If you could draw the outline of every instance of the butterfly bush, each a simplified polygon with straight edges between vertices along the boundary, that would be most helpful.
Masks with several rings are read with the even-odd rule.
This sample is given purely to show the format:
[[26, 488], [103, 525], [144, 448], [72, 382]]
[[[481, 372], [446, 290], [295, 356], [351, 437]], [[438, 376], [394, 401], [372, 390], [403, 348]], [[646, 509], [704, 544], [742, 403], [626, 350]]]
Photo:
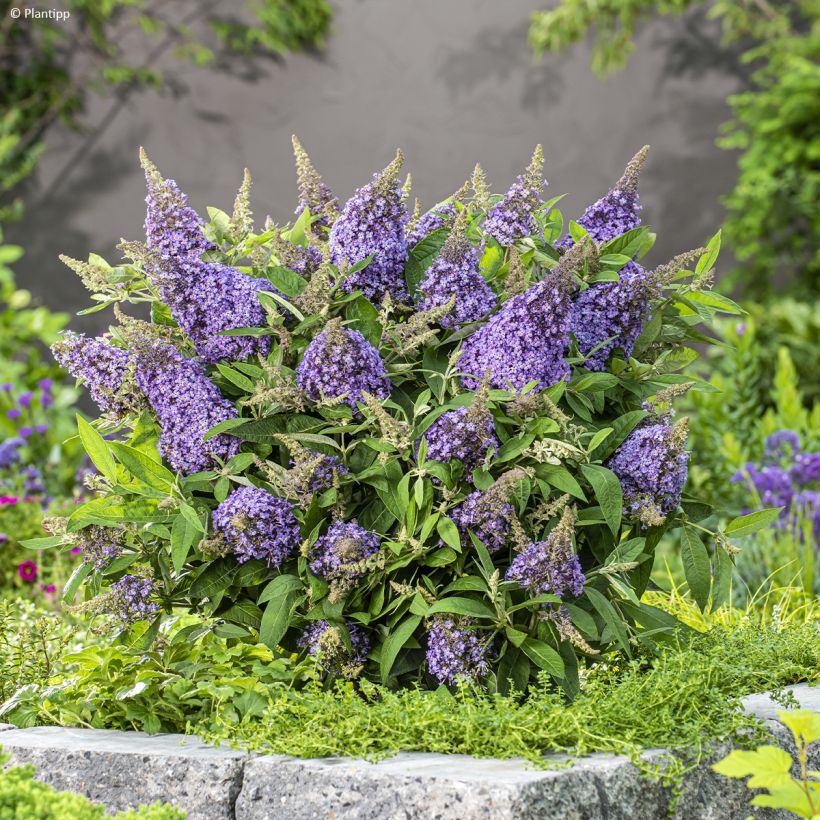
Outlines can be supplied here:
[[[469, 184], [443, 202], [408, 218], [401, 153], [344, 203], [324, 184], [300, 142], [293, 138], [297, 169], [296, 216], [292, 224], [255, 228], [247, 172], [231, 213], [210, 207], [206, 221], [143, 154], [148, 190], [145, 240], [122, 243], [123, 261], [69, 262], [91, 289], [99, 309], [113, 308], [112, 329], [98, 340], [67, 334], [53, 349], [59, 361], [86, 386], [102, 411], [99, 420], [81, 425], [82, 440], [97, 470], [90, 497], [46, 541], [55, 549], [84, 549], [87, 590], [128, 629], [139, 619], [156, 631], [160, 620], [181, 607], [212, 617], [231, 638], [302, 654], [322, 677], [364, 678], [405, 686], [480, 686], [504, 693], [544, 674], [568, 682], [606, 650], [650, 644], [673, 628], [640, 602], [657, 543], [666, 531], [686, 524], [686, 422], [671, 420], [670, 401], [694, 384], [680, 372], [703, 337], [695, 325], [728, 303], [699, 296], [708, 289], [719, 241], [663, 264], [646, 262], [654, 237], [640, 222], [636, 179], [646, 151], [638, 155], [613, 189], [570, 224], [545, 195], [542, 149], [504, 195], [493, 194], [478, 165]], [[138, 320], [129, 306], [149, 303], [151, 322]], [[5, 461], [14, 461], [17, 444], [10, 440], [0, 451]], [[793, 469], [814, 472], [816, 464], [803, 459]]]

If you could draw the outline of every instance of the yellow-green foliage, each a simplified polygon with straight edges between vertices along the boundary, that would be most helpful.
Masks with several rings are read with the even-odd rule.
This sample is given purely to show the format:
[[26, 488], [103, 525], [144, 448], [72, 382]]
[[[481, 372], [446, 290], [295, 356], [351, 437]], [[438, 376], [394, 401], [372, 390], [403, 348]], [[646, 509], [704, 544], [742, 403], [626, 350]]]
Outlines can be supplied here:
[[791, 772], [793, 761], [789, 754], [778, 747], [767, 745], [758, 747], [753, 751], [736, 750], [711, 767], [720, 774], [737, 779], [748, 777], [747, 787], [765, 789], [767, 793], [754, 796], [751, 804], [776, 809], [785, 809], [809, 820], [820, 816], [820, 772], [809, 772], [807, 768], [808, 745], [820, 741], [820, 714], [807, 710], [797, 710], [793, 712], [778, 711], [779, 718], [793, 733], [801, 775], [799, 779], [792, 776]]

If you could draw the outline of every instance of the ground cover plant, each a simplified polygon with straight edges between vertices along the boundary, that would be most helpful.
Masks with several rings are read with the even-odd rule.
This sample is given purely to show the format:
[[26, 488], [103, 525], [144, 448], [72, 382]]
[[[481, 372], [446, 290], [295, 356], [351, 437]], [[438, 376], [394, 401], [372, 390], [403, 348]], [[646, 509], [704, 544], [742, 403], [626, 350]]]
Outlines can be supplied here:
[[[375, 683], [339, 681], [325, 688], [311, 663], [214, 635], [215, 622], [165, 624], [158, 645], [139, 657], [92, 635], [86, 645], [55, 656], [50, 672], [43, 674], [41, 645], [27, 640], [21, 649], [29, 658], [24, 684], [0, 708], [0, 718], [22, 726], [45, 724], [133, 730], [193, 732], [212, 741], [268, 753], [284, 753], [307, 757], [334, 755], [380, 758], [406, 749], [509, 758], [524, 757], [539, 765], [550, 765], [543, 755], [561, 751], [577, 756], [599, 751], [627, 754], [637, 761], [647, 748], [666, 748], [676, 756], [665, 764], [664, 775], [670, 784], [679, 784], [684, 774], [712, 753], [716, 743], [731, 740], [742, 748], [766, 741], [760, 723], [738, 711], [741, 696], [818, 677], [818, 604], [792, 606], [781, 596], [781, 610], [772, 618], [752, 608], [741, 610], [724, 607], [704, 614], [690, 600], [653, 593], [653, 604], [679, 613], [694, 629], [682, 628], [675, 641], [659, 652], [640, 651], [630, 660], [615, 652], [584, 673], [581, 693], [570, 702], [545, 679], [526, 696], [487, 694], [469, 686], [430, 691], [413, 688], [392, 690]], [[290, 685], [294, 677], [306, 683], [301, 689]], [[647, 774], [659, 772], [643, 762]], [[45, 639], [55, 649], [55, 637]]]
[[[64, 590], [68, 603], [83, 589], [81, 609], [118, 615], [125, 639], [148, 648], [175, 607], [219, 619], [216, 635], [314, 658], [326, 682], [336, 678], [425, 687], [478, 683], [491, 692], [521, 691], [544, 672], [574, 694], [584, 666], [614, 648], [629, 656], [675, 638], [677, 621], [642, 601], [657, 543], [667, 530], [681, 526], [684, 564], [692, 594], [702, 608], [731, 576], [733, 540], [758, 530], [779, 514], [777, 510], [752, 512], [715, 533], [701, 525], [710, 505], [683, 496], [687, 472], [686, 419], [674, 420], [673, 400], [691, 387], [710, 387], [678, 372], [698, 356], [692, 345], [709, 340], [697, 326], [738, 306], [709, 290], [720, 238], [657, 266], [645, 264], [653, 234], [641, 224], [637, 180], [648, 150], [642, 148], [610, 191], [568, 225], [553, 200], [545, 201], [541, 149], [504, 195], [491, 195], [480, 166], [464, 188], [426, 213], [406, 210], [409, 183], [400, 181], [401, 154], [343, 205], [334, 197], [295, 140], [300, 197], [294, 226], [254, 231], [247, 173], [231, 215], [212, 207], [207, 224], [191, 209], [183, 193], [142, 155], [148, 186], [147, 243], [125, 242], [123, 264], [65, 259], [89, 288], [99, 310], [113, 307], [115, 324], [98, 340], [69, 334], [53, 348], [59, 361], [85, 384], [103, 411], [98, 423], [79, 422], [79, 434], [99, 474], [92, 483], [96, 497], [62, 520], [48, 521], [50, 536], [28, 543], [36, 549], [83, 550], [84, 561]], [[134, 319], [126, 310], [129, 303], [149, 303], [151, 323]]]

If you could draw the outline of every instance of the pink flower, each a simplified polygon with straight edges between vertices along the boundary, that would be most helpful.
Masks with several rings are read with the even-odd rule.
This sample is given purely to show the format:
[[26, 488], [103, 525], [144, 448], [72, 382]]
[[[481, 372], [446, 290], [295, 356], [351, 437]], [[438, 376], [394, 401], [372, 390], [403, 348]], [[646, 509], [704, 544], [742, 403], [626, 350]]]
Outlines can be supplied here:
[[3, 495], [5, 496], [0, 496], [0, 506], [5, 505], [15, 505], [19, 502], [19, 498], [15, 496], [7, 496]]
[[43, 593], [47, 596], [52, 596], [56, 593], [57, 589], [56, 585], [50, 584], [42, 587]]
[[76, 555], [82, 553], [82, 549], [79, 547], [72, 547], [70, 551], [71, 555]]
[[18, 574], [21, 579], [25, 581], [34, 581], [38, 574], [38, 568], [35, 562], [28, 560], [18, 565]]

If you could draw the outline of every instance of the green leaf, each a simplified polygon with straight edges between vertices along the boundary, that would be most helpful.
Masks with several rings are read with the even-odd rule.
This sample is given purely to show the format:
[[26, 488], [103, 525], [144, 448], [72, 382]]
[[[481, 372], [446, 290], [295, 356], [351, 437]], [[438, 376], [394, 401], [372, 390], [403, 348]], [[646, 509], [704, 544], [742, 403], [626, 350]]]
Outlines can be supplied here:
[[759, 531], [767, 527], [777, 519], [784, 508], [782, 506], [777, 508], [768, 508], [734, 518], [726, 527], [723, 532], [727, 536], [735, 538], [742, 537]]
[[626, 413], [609, 423], [613, 433], [590, 454], [590, 458], [595, 461], [602, 461], [610, 455], [619, 447], [632, 431], [648, 414], [642, 410], [634, 410]]
[[160, 463], [152, 459], [141, 451], [127, 445], [117, 442], [111, 442], [110, 446], [123, 466], [138, 480], [152, 488], [168, 493], [175, 484], [176, 476]]
[[495, 613], [486, 603], [469, 598], [456, 596], [440, 599], [430, 606], [428, 614], [442, 613], [441, 612], [479, 618], [487, 618], [491, 619], [495, 618]]
[[94, 427], [77, 414], [76, 418], [80, 438], [86, 452], [91, 460], [100, 472], [104, 476], [112, 482], [116, 482], [116, 464], [108, 444]]
[[379, 311], [365, 297], [362, 296], [348, 303], [345, 312], [348, 320], [347, 325], [362, 334], [368, 342], [374, 346], [378, 347], [382, 334], [382, 329], [379, 319]]
[[18, 543], [25, 548], [32, 550], [44, 550], [65, 544], [66, 540], [64, 536], [54, 536], [42, 537], [27, 539]]
[[443, 517], [438, 520], [436, 527], [437, 532], [444, 542], [458, 552], [461, 552], [461, 539], [457, 528], [454, 522], [449, 518]]
[[185, 516], [180, 514], [174, 520], [171, 530], [171, 551], [172, 565], [176, 574], [180, 573], [187, 559], [189, 551], [196, 537], [197, 530]]
[[721, 231], [719, 230], [712, 238], [707, 245], [707, 252], [699, 258], [694, 274], [699, 275], [708, 271], [713, 267], [718, 257], [721, 246]]
[[543, 641], [529, 637], [521, 644], [521, 648], [526, 655], [540, 668], [546, 671], [550, 674], [558, 678], [563, 678], [565, 671], [564, 663], [557, 651]]
[[682, 531], [681, 544], [681, 557], [685, 576], [691, 592], [699, 608], [703, 611], [708, 601], [711, 587], [711, 565], [708, 551], [699, 536], [688, 527], [684, 527]]
[[592, 486], [604, 517], [613, 535], [617, 536], [620, 526], [623, 509], [623, 496], [620, 481], [614, 473], [601, 465], [591, 464], [583, 464], [580, 468], [586, 478]]
[[278, 290], [286, 296], [293, 298], [299, 296], [308, 284], [305, 279], [293, 271], [285, 267], [276, 265], [272, 265], [265, 269], [264, 274], [265, 278]]
[[412, 636], [422, 619], [420, 615], [411, 614], [402, 621], [388, 636], [381, 647], [380, 660], [380, 670], [382, 682], [386, 684], [398, 653]]
[[294, 590], [283, 587], [276, 596], [272, 597], [265, 608], [259, 629], [259, 641], [272, 649], [276, 649], [289, 628], [292, 613], [298, 593]]
[[[254, 629], [261, 629], [262, 612], [260, 608], [250, 601], [246, 600], [242, 600], [233, 604], [229, 609], [224, 612], [220, 613], [220, 617], [231, 623], [235, 623], [241, 625], [250, 627]], [[276, 648], [267, 644], [271, 648]]]
[[221, 558], [206, 566], [205, 570], [195, 579], [190, 588], [189, 594], [192, 599], [212, 599], [229, 587], [239, 566], [233, 558]]
[[254, 392], [255, 386], [253, 381], [242, 373], [222, 363], [217, 363], [217, 369], [224, 378], [241, 390], [249, 394]]
[[299, 577], [292, 575], [279, 575], [267, 584], [265, 588], [260, 595], [257, 601], [260, 605], [287, 593], [304, 589], [304, 583]]
[[731, 778], [743, 778], [751, 775], [748, 785], [753, 788], [771, 788], [791, 779], [790, 771], [793, 762], [791, 756], [784, 750], [774, 746], [760, 746], [754, 751], [736, 750], [731, 752], [727, 757], [710, 767], [718, 773]]
[[410, 294], [414, 295], [419, 283], [424, 279], [427, 270], [436, 255], [443, 246], [449, 233], [448, 229], [439, 229], [431, 233], [416, 244], [410, 252], [405, 267], [405, 278]]
[[631, 655], [627, 631], [621, 618], [611, 603], [603, 594], [593, 587], [587, 586], [585, 589], [585, 593], [588, 599], [605, 623], [610, 629], [623, 650], [627, 655]]
[[76, 567], [71, 575], [64, 588], [62, 598], [63, 602], [68, 603], [72, 602], [76, 593], [83, 581], [93, 570], [93, 565], [82, 562]]
[[590, 452], [594, 451], [602, 442], [606, 440], [613, 431], [612, 427], [606, 427], [596, 432], [587, 446], [587, 451]]
[[567, 493], [580, 500], [586, 502], [587, 498], [580, 485], [571, 473], [564, 466], [560, 465], [540, 464], [536, 469], [536, 474], [538, 478], [544, 481], [548, 484], [565, 493]]

